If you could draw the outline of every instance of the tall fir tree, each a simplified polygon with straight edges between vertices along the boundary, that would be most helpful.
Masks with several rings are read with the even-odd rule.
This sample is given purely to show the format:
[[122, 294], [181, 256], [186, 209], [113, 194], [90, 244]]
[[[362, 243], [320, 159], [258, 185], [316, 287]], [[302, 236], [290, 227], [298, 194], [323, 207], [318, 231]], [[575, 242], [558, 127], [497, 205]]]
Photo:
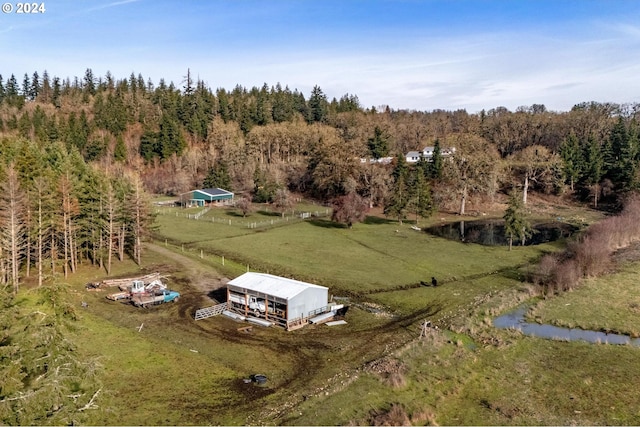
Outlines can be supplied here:
[[511, 252], [514, 238], [520, 241], [524, 247], [526, 238], [531, 237], [531, 226], [527, 219], [525, 208], [522, 198], [522, 196], [515, 191], [512, 191], [509, 197], [508, 205], [503, 218], [505, 222], [505, 233], [509, 240], [509, 249]]

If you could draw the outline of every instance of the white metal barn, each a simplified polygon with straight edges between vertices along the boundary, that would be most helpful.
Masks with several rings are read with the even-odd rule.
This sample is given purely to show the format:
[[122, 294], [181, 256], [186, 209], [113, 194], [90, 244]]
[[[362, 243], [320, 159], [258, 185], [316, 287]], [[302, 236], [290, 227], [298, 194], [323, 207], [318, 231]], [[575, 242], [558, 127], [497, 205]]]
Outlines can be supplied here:
[[307, 324], [310, 318], [330, 310], [328, 303], [328, 288], [321, 286], [296, 280], [263, 273], [248, 272], [228, 282], [227, 288], [227, 301], [228, 309], [247, 316], [251, 315], [284, 327], [288, 330], [294, 329]]

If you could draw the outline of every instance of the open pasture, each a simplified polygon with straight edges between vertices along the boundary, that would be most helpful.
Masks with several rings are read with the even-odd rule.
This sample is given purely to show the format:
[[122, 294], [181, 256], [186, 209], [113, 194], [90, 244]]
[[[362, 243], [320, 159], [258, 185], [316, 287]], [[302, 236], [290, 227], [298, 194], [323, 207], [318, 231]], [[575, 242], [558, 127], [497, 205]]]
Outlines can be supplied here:
[[[431, 277], [436, 277], [441, 285], [463, 282], [490, 275], [498, 277], [521, 265], [525, 265], [536, 259], [545, 251], [553, 250], [554, 244], [523, 248], [517, 247], [510, 251], [505, 247], [489, 247], [473, 244], [465, 244], [431, 236], [426, 233], [414, 230], [407, 224], [400, 226], [395, 222], [373, 217], [349, 229], [323, 218], [314, 218], [303, 221], [299, 220], [255, 230], [222, 222], [212, 222], [205, 219], [213, 210], [197, 221], [182, 216], [158, 215], [159, 237], [193, 252], [232, 259], [254, 270], [291, 276], [330, 287], [335, 294], [343, 293], [362, 296], [420, 286], [421, 282], [431, 283]], [[224, 215], [223, 211], [216, 214], [217, 218]]]
[[530, 318], [539, 323], [549, 323], [557, 326], [619, 333], [635, 337], [640, 337], [640, 287], [638, 287], [638, 270], [640, 262], [636, 261], [624, 263], [615, 273], [600, 277], [587, 279], [582, 286], [571, 292], [567, 292], [553, 298], [539, 302], [529, 314]]
[[[494, 329], [487, 318], [506, 294], [513, 304], [527, 295], [515, 297], [531, 261], [560, 244], [508, 249], [446, 241], [375, 216], [349, 230], [319, 217], [257, 229], [160, 214], [158, 218], [157, 245], [147, 245], [144, 267], [171, 273], [169, 283], [184, 296], [177, 304], [144, 310], [108, 301], [99, 293], [86, 293], [79, 282], [73, 285], [75, 304], [87, 299], [89, 307], [83, 314], [75, 339], [87, 357], [98, 357], [103, 367], [101, 409], [92, 414], [91, 424], [192, 424], [363, 425], [388, 423], [421, 425], [604, 424], [638, 424], [640, 409], [629, 393], [640, 377], [635, 361], [638, 348], [548, 341], [523, 336], [514, 331]], [[222, 285], [225, 276], [240, 274], [247, 263], [254, 270], [290, 275], [330, 286], [330, 293], [350, 296], [347, 325], [331, 328], [320, 324], [289, 333], [276, 328], [254, 327], [250, 333], [242, 332], [238, 323], [223, 317], [194, 322], [193, 310], [211, 304], [206, 289]], [[253, 373], [263, 373], [270, 379], [263, 388], [241, 381]], [[427, 319], [440, 326], [419, 339], [421, 323]], [[628, 286], [633, 279], [633, 267], [620, 273]], [[421, 286], [420, 281], [430, 282], [431, 275], [438, 277], [439, 287]], [[228, 258], [224, 269], [219, 265], [222, 254]], [[86, 279], [99, 274], [92, 268]], [[127, 270], [120, 264], [116, 275]], [[254, 220], [267, 215], [255, 212]], [[131, 272], [139, 268], [128, 262]]]

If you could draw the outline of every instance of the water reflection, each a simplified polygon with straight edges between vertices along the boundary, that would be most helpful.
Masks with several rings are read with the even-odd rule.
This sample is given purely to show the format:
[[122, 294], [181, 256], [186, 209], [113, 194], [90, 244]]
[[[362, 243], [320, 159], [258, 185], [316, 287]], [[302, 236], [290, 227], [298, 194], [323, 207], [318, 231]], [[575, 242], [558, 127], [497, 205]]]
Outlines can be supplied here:
[[607, 333], [573, 328], [564, 328], [546, 324], [530, 323], [523, 320], [528, 307], [521, 307], [514, 311], [498, 317], [494, 319], [493, 323], [495, 327], [502, 329], [507, 329], [511, 328], [519, 330], [525, 335], [548, 339], [570, 341], [585, 341], [591, 343], [619, 344], [618, 345], [628, 344], [636, 346], [640, 346], [640, 338], [631, 338], [627, 335]]
[[[462, 221], [436, 226], [425, 228], [425, 231], [436, 236], [469, 243], [478, 243], [483, 245], [496, 246], [508, 245], [508, 239], [505, 235], [504, 228], [504, 221], [498, 220], [479, 220], [475, 221]], [[553, 241], [568, 237], [577, 231], [577, 227], [561, 222], [547, 222], [533, 225], [533, 233], [531, 237], [525, 241], [525, 245], [535, 245]], [[521, 243], [514, 241], [514, 246]]]

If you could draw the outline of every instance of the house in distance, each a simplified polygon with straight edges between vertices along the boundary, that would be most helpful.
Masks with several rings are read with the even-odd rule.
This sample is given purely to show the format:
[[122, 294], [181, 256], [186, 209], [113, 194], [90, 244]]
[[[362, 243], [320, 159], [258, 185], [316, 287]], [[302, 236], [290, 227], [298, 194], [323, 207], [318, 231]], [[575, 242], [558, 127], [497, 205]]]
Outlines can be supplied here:
[[[425, 146], [422, 151], [409, 151], [405, 156], [407, 163], [417, 163], [420, 159], [424, 159], [427, 161], [432, 161], [434, 153], [435, 147], [433, 146]], [[442, 158], [447, 158], [455, 154], [456, 148], [454, 147], [440, 149]]]
[[214, 205], [229, 205], [234, 203], [234, 193], [220, 188], [209, 188], [207, 189], [196, 189], [180, 195], [180, 204], [184, 207], [192, 207]]

